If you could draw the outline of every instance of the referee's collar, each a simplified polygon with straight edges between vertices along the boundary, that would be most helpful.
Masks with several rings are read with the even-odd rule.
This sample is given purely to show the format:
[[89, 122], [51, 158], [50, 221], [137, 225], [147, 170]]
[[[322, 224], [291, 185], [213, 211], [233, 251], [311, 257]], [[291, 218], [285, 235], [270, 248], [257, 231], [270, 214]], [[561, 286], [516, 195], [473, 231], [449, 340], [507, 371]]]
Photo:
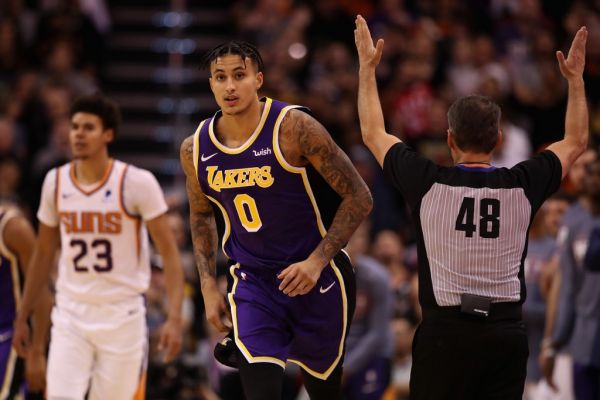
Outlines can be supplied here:
[[496, 170], [497, 169], [495, 166], [483, 167], [470, 167], [465, 165], [459, 164], [458, 164], [454, 166], [464, 171], [477, 172], [491, 172]]

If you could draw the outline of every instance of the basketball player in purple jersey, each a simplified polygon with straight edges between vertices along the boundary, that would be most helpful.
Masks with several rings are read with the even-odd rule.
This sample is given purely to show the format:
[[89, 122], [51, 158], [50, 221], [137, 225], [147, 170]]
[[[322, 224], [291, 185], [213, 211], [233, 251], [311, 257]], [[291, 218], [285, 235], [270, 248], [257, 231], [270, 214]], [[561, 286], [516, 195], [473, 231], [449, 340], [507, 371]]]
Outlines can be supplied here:
[[33, 252], [35, 241], [35, 234], [28, 220], [12, 205], [0, 204], [0, 299], [0, 365], [0, 400], [15, 398], [20, 390], [25, 375], [27, 386], [27, 399], [32, 398], [31, 392], [43, 392], [45, 386], [46, 342], [51, 304], [51, 296], [47, 287], [42, 290], [41, 297], [33, 315], [34, 332], [31, 347], [25, 356], [25, 370], [23, 370], [23, 360], [18, 358], [16, 351], [12, 349], [11, 342], [13, 334], [13, 323], [20, 305], [22, 294], [22, 276], [28, 277], [26, 269]]
[[[195, 134], [184, 141], [181, 147], [181, 162], [186, 174], [192, 236], [208, 321], [221, 331], [229, 331], [232, 322], [243, 388], [248, 399], [281, 399], [283, 373], [287, 361], [300, 365], [310, 398], [329, 399], [341, 398], [341, 377], [345, 338], [355, 303], [355, 285], [353, 269], [342, 247], [372, 208], [372, 200], [369, 190], [347, 157], [332, 140], [325, 128], [301, 107], [266, 98], [259, 99], [257, 92], [263, 84], [263, 62], [255, 47], [245, 42], [231, 42], [217, 47], [205, 56], [203, 66], [210, 69], [210, 85], [220, 110], [212, 117], [201, 122]], [[228, 294], [229, 310], [217, 287], [215, 275], [218, 234], [224, 251], [230, 261], [231, 287]]]

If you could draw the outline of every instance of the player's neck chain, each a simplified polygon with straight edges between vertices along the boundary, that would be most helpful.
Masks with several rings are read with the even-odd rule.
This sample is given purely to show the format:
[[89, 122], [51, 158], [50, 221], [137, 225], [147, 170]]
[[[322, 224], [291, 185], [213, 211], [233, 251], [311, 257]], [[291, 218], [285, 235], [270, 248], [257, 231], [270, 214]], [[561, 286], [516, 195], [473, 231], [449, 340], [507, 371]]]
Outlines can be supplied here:
[[491, 166], [491, 163], [484, 161], [467, 161], [465, 162], [460, 162], [456, 164], [459, 165], [466, 165], [481, 164]]

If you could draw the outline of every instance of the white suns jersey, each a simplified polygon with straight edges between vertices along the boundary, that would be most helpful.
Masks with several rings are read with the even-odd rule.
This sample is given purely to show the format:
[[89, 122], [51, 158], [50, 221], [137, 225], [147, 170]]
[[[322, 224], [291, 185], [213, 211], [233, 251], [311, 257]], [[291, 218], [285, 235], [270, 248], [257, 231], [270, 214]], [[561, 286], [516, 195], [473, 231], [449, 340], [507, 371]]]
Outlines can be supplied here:
[[151, 173], [116, 160], [111, 160], [110, 165], [101, 182], [85, 188], [76, 180], [74, 163], [66, 164], [49, 172], [44, 183], [38, 219], [48, 226], [59, 226], [61, 242], [58, 279], [56, 285], [58, 301], [63, 295], [72, 300], [93, 303], [118, 302], [138, 296], [147, 290], [150, 279], [149, 246], [146, 228], [144, 222], [160, 215], [168, 210], [160, 187]]

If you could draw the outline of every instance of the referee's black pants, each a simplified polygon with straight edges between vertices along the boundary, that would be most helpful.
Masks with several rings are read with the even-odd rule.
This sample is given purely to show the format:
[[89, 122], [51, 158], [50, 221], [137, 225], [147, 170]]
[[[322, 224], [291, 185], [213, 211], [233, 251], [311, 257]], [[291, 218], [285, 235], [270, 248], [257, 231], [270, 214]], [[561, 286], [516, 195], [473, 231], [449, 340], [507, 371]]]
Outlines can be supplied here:
[[424, 318], [417, 330], [413, 343], [413, 362], [410, 381], [410, 398], [414, 400], [488, 400], [522, 400], [528, 354], [528, 343], [525, 328], [520, 316], [491, 316], [486, 320], [461, 314], [456, 308], [455, 312], [430, 314], [424, 309]]

